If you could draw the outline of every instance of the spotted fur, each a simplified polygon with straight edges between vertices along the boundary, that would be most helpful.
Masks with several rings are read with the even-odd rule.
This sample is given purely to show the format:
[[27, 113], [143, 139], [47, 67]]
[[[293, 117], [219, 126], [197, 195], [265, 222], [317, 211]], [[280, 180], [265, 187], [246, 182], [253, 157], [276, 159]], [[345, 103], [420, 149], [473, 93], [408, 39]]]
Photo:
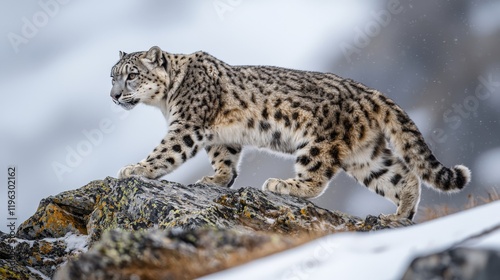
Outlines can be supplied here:
[[231, 66], [204, 52], [197, 52], [189, 55], [171, 54], [153, 46], [149, 51], [127, 54], [121, 53], [120, 60], [112, 69], [113, 87], [111, 93], [113, 100], [126, 109], [130, 109], [140, 102], [160, 108], [169, 123], [169, 132], [147, 158], [136, 164], [124, 167], [119, 173], [119, 177], [141, 176], [155, 179], [169, 173], [204, 148], [207, 152], [215, 172], [213, 176], [203, 177], [200, 182], [230, 187], [238, 173], [238, 163], [243, 145], [250, 145], [296, 156], [296, 177], [287, 180], [271, 178], [263, 184], [264, 190], [301, 197], [312, 198], [321, 195], [332, 178], [342, 169], [369, 189], [390, 200], [398, 206], [396, 214], [388, 215], [388, 219], [413, 218], [420, 200], [420, 178], [440, 191], [451, 192], [461, 190], [470, 180], [470, 172], [466, 167], [458, 165], [450, 169], [442, 165], [433, 155], [416, 126], [404, 111], [390, 99], [375, 90], [349, 79], [345, 79], [333, 74], [301, 71], [265, 66]]

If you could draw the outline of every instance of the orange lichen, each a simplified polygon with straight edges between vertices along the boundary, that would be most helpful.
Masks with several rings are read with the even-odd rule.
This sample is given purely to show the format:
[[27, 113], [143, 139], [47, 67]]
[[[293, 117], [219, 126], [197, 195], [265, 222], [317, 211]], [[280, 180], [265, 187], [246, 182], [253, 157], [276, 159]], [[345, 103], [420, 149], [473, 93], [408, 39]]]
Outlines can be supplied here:
[[49, 254], [53, 249], [53, 244], [49, 242], [40, 242], [40, 246], [39, 249], [41, 254]]
[[307, 209], [305, 208], [301, 208], [300, 211], [301, 214], [305, 216], [307, 216]]
[[67, 232], [69, 228], [76, 230], [82, 234], [87, 234], [86, 226], [80, 221], [63, 209], [58, 206], [51, 203], [46, 206], [44, 213], [47, 213], [40, 218], [40, 227], [39, 231], [42, 232], [45, 230], [49, 230], [54, 233], [58, 236], [64, 236]]

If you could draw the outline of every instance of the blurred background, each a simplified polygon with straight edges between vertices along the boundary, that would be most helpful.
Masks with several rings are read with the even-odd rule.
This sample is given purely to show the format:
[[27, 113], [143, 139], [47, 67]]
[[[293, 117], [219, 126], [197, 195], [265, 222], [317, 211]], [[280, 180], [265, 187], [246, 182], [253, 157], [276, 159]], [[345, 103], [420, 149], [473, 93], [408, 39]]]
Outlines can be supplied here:
[[[482, 196], [500, 186], [500, 1], [413, 1], [409, 0], [347, 1], [301, 1], [297, 0], [267, 1], [226, 0], [192, 1], [97, 1], [42, 0], [38, 1], [2, 1], [0, 5], [1, 34], [0, 51], [0, 167], [0, 230], [7, 231], [7, 167], [17, 166], [17, 225], [33, 214], [42, 198], [82, 186], [92, 180], [115, 176], [121, 167], [141, 160], [156, 146], [167, 131], [166, 122], [158, 110], [142, 105], [131, 111], [125, 111], [114, 105], [109, 96], [111, 86], [110, 69], [117, 60], [119, 50], [127, 52], [146, 50], [155, 44], [171, 53], [188, 53], [203, 50], [232, 65], [272, 65], [297, 69], [330, 72], [357, 80], [385, 93], [405, 109], [415, 121], [438, 158], [446, 165], [465, 164], [472, 169], [473, 181], [464, 192], [454, 195], [440, 194], [424, 187], [420, 207], [444, 204], [459, 207], [467, 202], [467, 195]], [[390, 202], [358, 185], [344, 174], [339, 174], [322, 197], [312, 200], [321, 206], [363, 216], [368, 214], [391, 213], [397, 209]], [[233, 188], [245, 186], [260, 187], [268, 177], [286, 178], [293, 176], [293, 160], [247, 147], [240, 166], [241, 172]], [[206, 153], [201, 153], [164, 179], [190, 184], [212, 172]]]

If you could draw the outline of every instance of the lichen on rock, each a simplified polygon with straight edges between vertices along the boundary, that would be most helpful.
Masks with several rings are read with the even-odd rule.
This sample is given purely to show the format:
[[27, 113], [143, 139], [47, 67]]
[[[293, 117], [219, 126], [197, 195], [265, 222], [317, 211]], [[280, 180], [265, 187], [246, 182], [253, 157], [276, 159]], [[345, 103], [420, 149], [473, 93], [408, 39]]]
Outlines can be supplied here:
[[135, 230], [145, 228], [179, 228], [194, 229], [198, 228], [235, 229], [242, 231], [267, 231], [284, 233], [317, 232], [329, 233], [345, 229], [345, 224], [359, 222], [359, 218], [338, 212], [333, 212], [317, 207], [309, 201], [289, 196], [283, 196], [263, 192], [254, 188], [243, 188], [236, 190], [214, 186], [196, 184], [185, 186], [180, 184], [164, 181], [156, 183], [147, 183], [135, 178], [121, 180], [110, 180], [111, 192], [96, 204], [94, 212], [90, 216], [87, 226], [89, 230], [89, 235], [92, 241], [97, 241], [104, 230], [119, 227], [125, 229]]
[[158, 229], [139, 231], [128, 231], [116, 229], [105, 233], [102, 238], [88, 253], [84, 254], [76, 261], [70, 262], [59, 271], [54, 279], [62, 280], [73, 279], [191, 279], [230, 267], [240, 263], [244, 259], [261, 257], [297, 244], [294, 239], [273, 234], [241, 232], [236, 230], [198, 229], [192, 230], [174, 229], [167, 231]]
[[68, 232], [72, 232], [76, 234], [87, 234], [87, 225], [88, 217], [94, 210], [95, 204], [100, 201], [101, 197], [110, 191], [109, 180], [96, 180], [76, 190], [65, 191], [57, 195], [42, 199], [38, 208], [34, 215], [20, 225], [17, 231], [16, 237], [32, 240], [48, 237], [52, 238], [65, 236]]

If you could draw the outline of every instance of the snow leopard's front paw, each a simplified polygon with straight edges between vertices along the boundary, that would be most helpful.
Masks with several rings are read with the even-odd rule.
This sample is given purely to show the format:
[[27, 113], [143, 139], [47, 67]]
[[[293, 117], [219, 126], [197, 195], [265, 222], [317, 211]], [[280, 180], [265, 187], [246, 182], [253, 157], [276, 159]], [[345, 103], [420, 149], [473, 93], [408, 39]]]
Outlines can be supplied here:
[[212, 176], [205, 176], [201, 179], [196, 182], [196, 183], [214, 185], [222, 187], [231, 187], [237, 175], [233, 174], [233, 176], [216, 175]]
[[146, 168], [145, 168], [138, 164], [133, 164], [135, 165], [129, 165], [122, 168], [120, 170], [118, 173], [118, 177], [119, 179], [132, 177], [135, 176], [148, 177], [147, 175]]
[[196, 183], [199, 184], [205, 184], [219, 186], [223, 187], [225, 186], [221, 184], [213, 177], [215, 176], [204, 176], [204, 177], [197, 181]]
[[289, 195], [290, 193], [290, 185], [284, 180], [272, 178], [269, 178], [263, 185], [262, 190], [267, 191], [269, 191], [275, 193]]

